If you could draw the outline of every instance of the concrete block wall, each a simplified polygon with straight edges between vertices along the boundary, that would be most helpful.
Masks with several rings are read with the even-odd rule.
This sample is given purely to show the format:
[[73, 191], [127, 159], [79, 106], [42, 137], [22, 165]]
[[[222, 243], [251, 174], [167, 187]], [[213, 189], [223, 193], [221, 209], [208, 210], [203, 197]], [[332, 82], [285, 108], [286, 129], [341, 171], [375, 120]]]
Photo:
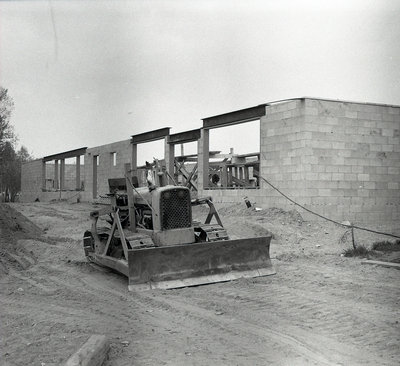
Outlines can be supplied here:
[[[303, 197], [305, 202], [310, 202], [312, 196], [315, 192], [308, 187], [305, 182], [306, 174], [310, 172], [310, 168], [305, 162], [303, 158], [307, 153], [306, 140], [310, 139], [310, 133], [304, 129], [305, 123], [303, 109], [303, 103], [300, 99], [295, 101], [284, 102], [271, 105], [266, 107], [266, 115], [260, 119], [260, 175], [286, 194], [292, 197]], [[289, 202], [276, 191], [269, 186], [263, 179], [260, 179], [260, 194], [259, 203], [268, 207], [276, 206], [274, 207], [290, 208]]]
[[[76, 164], [66, 164], [65, 167], [65, 189], [68, 190], [76, 190]], [[81, 185], [82, 187], [82, 182], [84, 182], [84, 172], [85, 166], [81, 164], [80, 165], [80, 177]]]
[[[349, 220], [358, 223], [377, 223], [398, 222], [400, 218], [400, 107], [375, 104], [358, 103], [307, 98], [266, 105], [266, 115], [260, 118], [260, 174], [279, 189], [299, 203], [321, 214], [340, 221]], [[99, 164], [97, 168], [97, 196], [108, 194], [108, 178], [119, 178], [124, 176], [124, 165], [131, 162], [131, 148], [130, 139], [93, 148], [87, 149], [84, 167], [81, 173], [85, 181], [85, 191], [81, 193], [81, 200], [93, 201], [93, 156], [99, 156]], [[286, 209], [298, 208], [261, 180], [259, 189], [215, 190], [204, 190], [202, 175], [206, 167], [206, 162], [199, 158], [203, 155], [203, 143], [208, 131], [202, 130], [202, 136], [198, 144], [199, 164], [198, 168], [199, 176], [198, 181], [199, 195], [212, 196], [216, 202], [232, 202], [243, 201], [245, 195], [262, 207], [278, 207]], [[21, 200], [42, 199], [42, 160], [36, 160], [23, 165], [22, 193]], [[112, 152], [117, 154], [116, 166], [113, 165]], [[316, 218], [300, 210], [304, 218]]]
[[[289, 101], [266, 106], [266, 115], [260, 119], [260, 175], [289, 195], [302, 197], [313, 194], [306, 190], [304, 169], [302, 158], [306, 151], [305, 139], [309, 136], [304, 130], [304, 117], [301, 100]], [[201, 190], [199, 194], [212, 196], [215, 202], [244, 202], [243, 198], [247, 196], [251, 201], [256, 202], [257, 206], [268, 207], [280, 207], [288, 209], [292, 209], [287, 200], [280, 195], [261, 179], [260, 181], [260, 189], [214, 190]], [[199, 173], [200, 171], [200, 160], [199, 162]]]
[[306, 147], [302, 162], [306, 172], [305, 177], [306, 190], [314, 190], [315, 194], [310, 200], [302, 201], [318, 212], [338, 219], [345, 219], [356, 222], [394, 222], [400, 220], [400, 107], [313, 99], [305, 99], [302, 107], [306, 137], [304, 141]]
[[[51, 187], [47, 187], [51, 191], [42, 191], [42, 159], [38, 159], [22, 164], [21, 170], [21, 189], [20, 202], [32, 202], [38, 199], [41, 201], [46, 202], [57, 199], [68, 199], [78, 197], [74, 187], [75, 183], [75, 178], [69, 181], [67, 176], [71, 176], [75, 177], [75, 165], [66, 165], [66, 173], [65, 171], [66, 181], [72, 188], [68, 191], [59, 192]], [[46, 178], [54, 179], [54, 164], [47, 163], [46, 166]], [[81, 166], [81, 172], [83, 172], [83, 166]], [[48, 182], [45, 184], [49, 185]]]
[[[109, 178], [120, 178], [124, 177], [124, 167], [126, 163], [131, 163], [131, 145], [130, 140], [124, 140], [122, 141], [116, 142], [109, 144], [87, 149], [85, 156], [85, 169], [84, 173], [85, 181], [85, 189], [82, 195], [83, 200], [88, 201], [93, 200], [93, 157], [98, 155], [99, 162], [97, 168], [97, 197], [107, 194], [109, 192], [108, 181]], [[116, 164], [114, 167], [112, 153], [116, 153]]]
[[[279, 189], [300, 204], [321, 214], [340, 221], [347, 220], [359, 223], [388, 223], [399, 222], [400, 215], [400, 107], [392, 106], [305, 98], [266, 106], [266, 115], [260, 119], [260, 174]], [[212, 196], [216, 202], [228, 202], [243, 201], [243, 197], [247, 196], [262, 207], [278, 207], [286, 209], [298, 209], [306, 219], [316, 219], [316, 217], [297, 207], [261, 180], [259, 190], [208, 190], [201, 192]]]
[[40, 196], [42, 192], [42, 159], [39, 159], [24, 163], [23, 162], [21, 169], [21, 191], [20, 202], [30, 202], [35, 201], [38, 197], [40, 200]]
[[[64, 190], [76, 190], [76, 164], [65, 164], [65, 173]], [[56, 185], [54, 181], [55, 175], [55, 164], [50, 163], [46, 163], [46, 189], [51, 190], [55, 189]], [[81, 187], [84, 186], [84, 165], [80, 163], [81, 181]], [[58, 180], [60, 180], [60, 171], [58, 174]], [[60, 163], [57, 168], [60, 170]]]

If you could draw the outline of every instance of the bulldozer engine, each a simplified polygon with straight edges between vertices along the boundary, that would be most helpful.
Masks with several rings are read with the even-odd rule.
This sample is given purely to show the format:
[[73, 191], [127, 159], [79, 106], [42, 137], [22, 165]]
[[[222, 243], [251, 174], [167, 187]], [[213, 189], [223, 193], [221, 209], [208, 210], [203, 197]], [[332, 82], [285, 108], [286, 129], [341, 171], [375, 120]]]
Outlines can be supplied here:
[[147, 234], [151, 236], [156, 246], [172, 245], [179, 244], [186, 244], [194, 242], [194, 230], [192, 226], [192, 217], [191, 206], [190, 191], [187, 187], [166, 186], [150, 190], [147, 188], [138, 188], [134, 193], [136, 227], [139, 232]]
[[[253, 238], [230, 240], [218, 214], [210, 198], [191, 199], [190, 190], [184, 186], [145, 187], [135, 188], [128, 179], [115, 179], [109, 180], [111, 205], [90, 213], [92, 227], [84, 233], [83, 245], [86, 257], [91, 262], [114, 269], [128, 277], [130, 290], [162, 289], [175, 288], [232, 280], [244, 277], [256, 277], [274, 274], [269, 254], [271, 236]], [[192, 220], [192, 207], [197, 205], [208, 205], [209, 212], [203, 224]], [[104, 222], [109, 226], [101, 226], [99, 222]]]

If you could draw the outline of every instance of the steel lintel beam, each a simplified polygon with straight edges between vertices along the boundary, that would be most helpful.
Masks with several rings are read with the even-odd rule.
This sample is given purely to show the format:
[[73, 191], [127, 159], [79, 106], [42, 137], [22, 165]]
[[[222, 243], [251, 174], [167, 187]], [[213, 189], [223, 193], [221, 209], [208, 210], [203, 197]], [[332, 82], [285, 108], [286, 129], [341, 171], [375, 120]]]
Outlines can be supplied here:
[[201, 130], [199, 129], [194, 129], [196, 130], [192, 130], [174, 134], [170, 135], [167, 142], [170, 144], [180, 144], [189, 142], [198, 141], [200, 138], [201, 134]]
[[231, 112], [223, 114], [202, 119], [203, 121], [203, 128], [209, 129], [212, 128], [220, 127], [256, 120], [265, 115], [266, 113], [266, 108], [267, 104], [262, 104], [262, 105]]
[[131, 136], [131, 143], [133, 144], [144, 143], [159, 140], [164, 138], [169, 135], [170, 127], [167, 127], [159, 129]]
[[70, 158], [75, 157], [82, 155], [85, 155], [87, 148], [88, 147], [85, 147], [81, 148], [64, 152], [51, 155], [43, 157], [42, 161], [43, 160], [45, 162], [54, 160], [58, 160]]

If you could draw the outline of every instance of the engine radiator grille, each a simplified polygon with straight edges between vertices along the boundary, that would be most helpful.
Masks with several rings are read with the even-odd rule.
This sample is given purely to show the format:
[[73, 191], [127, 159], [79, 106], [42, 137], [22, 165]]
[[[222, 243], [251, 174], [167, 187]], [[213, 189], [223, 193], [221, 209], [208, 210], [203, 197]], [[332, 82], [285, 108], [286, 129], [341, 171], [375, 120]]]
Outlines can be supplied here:
[[192, 219], [191, 216], [191, 206], [190, 191], [186, 189], [178, 188], [174, 188], [167, 191], [162, 192], [160, 197], [161, 229], [165, 230], [190, 227]]

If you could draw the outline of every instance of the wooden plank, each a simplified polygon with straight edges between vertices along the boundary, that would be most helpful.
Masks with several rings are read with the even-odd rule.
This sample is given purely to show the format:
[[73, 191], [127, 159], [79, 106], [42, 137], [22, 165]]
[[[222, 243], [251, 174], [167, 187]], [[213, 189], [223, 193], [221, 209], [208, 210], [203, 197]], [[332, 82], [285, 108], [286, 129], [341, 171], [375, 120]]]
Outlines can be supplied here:
[[364, 260], [360, 262], [362, 263], [360, 264], [368, 264], [381, 266], [385, 267], [390, 268], [400, 269], [400, 263], [387, 262], [370, 260]]
[[197, 171], [197, 168], [198, 164], [196, 163], [192, 170], [187, 178], [186, 186], [189, 187], [190, 184], [197, 192], [197, 187], [195, 187], [194, 182], [193, 184], [192, 179]]
[[66, 361], [65, 366], [101, 366], [104, 362], [109, 349], [109, 345], [107, 339], [105, 335], [92, 335], [82, 347], [76, 352]]
[[232, 177], [232, 182], [242, 187], [247, 187], [250, 185], [248, 184], [244, 181], [233, 176]]
[[184, 166], [184, 162], [183, 160], [180, 164], [175, 158], [175, 165], [177, 169], [176, 174], [181, 174], [185, 180], [185, 186], [189, 187], [189, 186], [193, 187], [193, 189], [197, 191], [197, 186], [191, 181], [193, 177], [193, 181], [194, 180], [194, 176], [197, 170], [197, 168], [198, 164], [195, 165], [192, 171], [193, 174], [189, 174], [189, 173]]

